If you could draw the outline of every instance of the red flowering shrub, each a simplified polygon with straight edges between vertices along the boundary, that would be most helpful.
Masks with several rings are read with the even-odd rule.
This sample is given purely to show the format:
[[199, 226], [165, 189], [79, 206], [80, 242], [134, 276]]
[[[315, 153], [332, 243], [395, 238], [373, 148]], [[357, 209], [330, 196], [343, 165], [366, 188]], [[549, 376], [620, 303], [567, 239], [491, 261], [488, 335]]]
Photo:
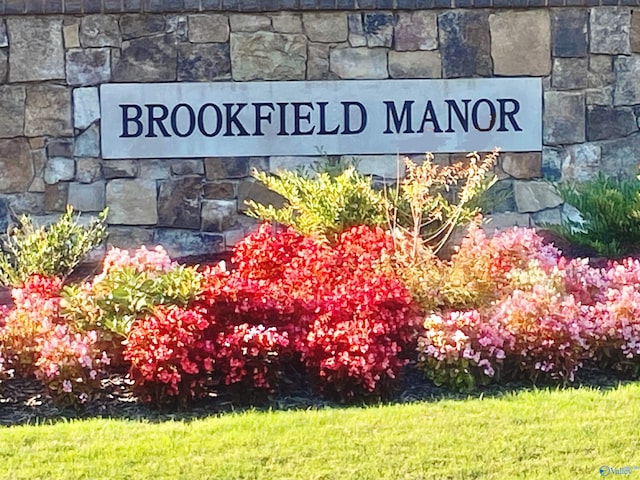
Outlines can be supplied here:
[[388, 268], [386, 261], [393, 250], [392, 238], [382, 230], [368, 227], [355, 227], [338, 236], [333, 246], [322, 240], [303, 236], [290, 229], [274, 233], [270, 225], [265, 224], [237, 246], [233, 260], [238, 269], [224, 274], [218, 270], [205, 271], [203, 281], [204, 291], [201, 302], [218, 325], [246, 325], [268, 329], [275, 328], [274, 333], [287, 334], [292, 349], [297, 353], [309, 372], [317, 379], [322, 390], [346, 398], [364, 394], [379, 394], [397, 375], [405, 361], [402, 356], [415, 333], [415, 313], [409, 291]]
[[36, 275], [28, 278], [23, 287], [12, 290], [15, 307], [4, 317], [4, 324], [0, 329], [0, 356], [3, 360], [0, 364], [0, 373], [21, 376], [34, 375], [42, 380], [57, 403], [65, 406], [85, 402], [92, 391], [98, 386], [97, 382], [98, 376], [103, 366], [109, 363], [109, 359], [105, 352], [100, 352], [96, 345], [97, 335], [95, 331], [79, 332], [63, 322], [60, 313], [60, 290], [63, 282], [57, 278], [49, 278]]
[[194, 309], [186, 309], [176, 306], [158, 306], [153, 314], [149, 314], [133, 323], [126, 345], [124, 357], [131, 362], [131, 376], [135, 382], [135, 389], [143, 401], [159, 405], [175, 399], [184, 403], [201, 395], [203, 386], [208, 373], [213, 372], [215, 357], [215, 344], [206, 338], [204, 332], [211, 326], [207, 318]]
[[261, 325], [253, 326], [243, 324], [238, 326], [234, 326], [230, 332], [219, 332], [216, 344], [216, 371], [220, 374], [225, 385], [230, 385], [242, 382], [244, 386], [270, 390], [277, 384], [279, 371], [277, 367], [280, 356], [290, 346], [287, 333], [279, 333], [274, 327], [266, 328]]

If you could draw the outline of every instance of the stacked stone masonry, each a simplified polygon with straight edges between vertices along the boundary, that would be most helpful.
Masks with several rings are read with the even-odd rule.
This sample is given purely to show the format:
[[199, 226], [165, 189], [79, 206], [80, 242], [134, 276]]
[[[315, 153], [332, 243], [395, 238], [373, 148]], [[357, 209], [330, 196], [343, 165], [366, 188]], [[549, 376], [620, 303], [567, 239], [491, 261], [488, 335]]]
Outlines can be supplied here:
[[[458, 78], [528, 76], [541, 78], [544, 87], [543, 152], [503, 153], [499, 163], [493, 226], [550, 224], [575, 213], [564, 207], [548, 181], [589, 179], [598, 172], [635, 174], [640, 158], [640, 9], [627, 6], [588, 6], [560, 7], [564, 2], [531, 2], [527, 9], [514, 9], [517, 0], [474, 2], [366, 1], [315, 1], [209, 2], [205, 0], [173, 2], [137, 1], [0, 1], [0, 229], [6, 229], [12, 213], [29, 213], [41, 222], [52, 221], [68, 204], [91, 214], [109, 206], [110, 241], [113, 245], [164, 244], [173, 255], [194, 255], [229, 249], [255, 225], [245, 214], [245, 199], [277, 203], [280, 199], [250, 178], [251, 169], [271, 171], [307, 164], [315, 158], [278, 157], [102, 160], [100, 149], [99, 85], [111, 82], [187, 82], [417, 78]], [[361, 171], [390, 181], [396, 174], [396, 156], [358, 156]], [[465, 156], [438, 154], [436, 160], [448, 164]]]

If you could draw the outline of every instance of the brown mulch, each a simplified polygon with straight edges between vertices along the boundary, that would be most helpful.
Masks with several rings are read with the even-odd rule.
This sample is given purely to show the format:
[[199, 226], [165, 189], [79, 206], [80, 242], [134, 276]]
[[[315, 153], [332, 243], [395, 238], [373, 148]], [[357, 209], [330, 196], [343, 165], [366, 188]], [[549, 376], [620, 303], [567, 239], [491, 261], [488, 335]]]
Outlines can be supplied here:
[[[248, 409], [268, 410], [286, 410], [315, 409], [331, 407], [343, 407], [344, 404], [330, 401], [319, 396], [304, 378], [298, 378], [294, 373], [292, 382], [289, 376], [282, 380], [281, 388], [272, 394], [254, 395], [238, 390], [226, 390], [220, 393], [213, 391], [206, 397], [190, 405], [188, 409], [173, 407], [158, 409], [141, 403], [132, 392], [132, 383], [125, 374], [114, 374], [102, 380], [101, 390], [77, 409], [57, 407], [40, 382], [35, 379], [11, 379], [0, 383], [0, 426], [47, 423], [68, 419], [109, 418], [153, 421], [188, 420]], [[455, 396], [443, 389], [435, 386], [413, 367], [407, 367], [397, 390], [385, 401], [391, 403], [408, 403], [418, 401], [425, 401]]]

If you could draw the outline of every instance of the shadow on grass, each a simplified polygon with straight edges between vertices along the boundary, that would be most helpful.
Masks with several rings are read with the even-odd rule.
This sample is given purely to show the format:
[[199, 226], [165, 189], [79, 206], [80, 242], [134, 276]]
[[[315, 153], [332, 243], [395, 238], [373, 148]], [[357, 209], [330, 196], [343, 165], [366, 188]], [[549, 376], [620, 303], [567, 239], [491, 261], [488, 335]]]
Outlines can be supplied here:
[[359, 408], [369, 406], [406, 404], [420, 402], [437, 402], [445, 400], [461, 401], [484, 398], [501, 398], [528, 391], [545, 390], [571, 390], [581, 388], [592, 388], [605, 392], [634, 381], [613, 373], [607, 374], [596, 371], [582, 371], [571, 386], [547, 385], [533, 385], [529, 383], [511, 383], [482, 387], [468, 393], [457, 393], [435, 385], [424, 377], [415, 367], [407, 367], [397, 389], [385, 399], [377, 398], [347, 403], [331, 401], [320, 396], [305, 377], [290, 372], [278, 391], [269, 395], [250, 394], [239, 389], [225, 389], [224, 393], [212, 393], [191, 405], [188, 409], [171, 408], [157, 409], [143, 404], [131, 393], [131, 386], [122, 375], [116, 375], [105, 381], [101, 392], [79, 410], [57, 408], [36, 380], [12, 380], [0, 384], [0, 426], [51, 424], [79, 419], [105, 418], [156, 423], [171, 421], [192, 421], [213, 416], [250, 411], [278, 411]]

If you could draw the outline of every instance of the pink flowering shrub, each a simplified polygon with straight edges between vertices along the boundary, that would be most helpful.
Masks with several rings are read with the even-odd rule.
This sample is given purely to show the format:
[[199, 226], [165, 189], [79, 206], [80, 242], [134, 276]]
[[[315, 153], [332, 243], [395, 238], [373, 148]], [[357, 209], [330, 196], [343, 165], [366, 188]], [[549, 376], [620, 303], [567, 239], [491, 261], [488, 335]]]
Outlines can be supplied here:
[[[337, 236], [334, 246], [323, 240], [304, 236], [291, 229], [274, 232], [270, 225], [265, 224], [237, 246], [233, 260], [237, 267], [233, 272], [205, 271], [201, 303], [218, 325], [246, 325], [268, 329], [288, 339], [289, 347], [315, 379], [323, 392], [342, 398], [383, 393], [393, 382], [406, 360], [407, 346], [416, 338], [415, 308], [408, 290], [388, 267], [387, 259], [393, 250], [392, 238], [380, 228], [355, 227]], [[281, 343], [281, 354], [287, 353]]]
[[43, 382], [56, 402], [61, 405], [75, 405], [86, 401], [93, 390], [98, 387], [98, 378], [104, 366], [110, 362], [106, 352], [100, 351], [96, 345], [97, 335], [95, 331], [81, 332], [75, 330], [64, 322], [60, 314], [60, 292], [62, 281], [57, 278], [49, 278], [36, 275], [28, 278], [23, 287], [13, 289], [12, 294], [16, 306], [4, 316], [4, 324], [0, 329], [0, 356], [3, 360], [0, 364], [0, 374], [19, 376], [24, 377], [34, 375]]
[[586, 355], [586, 333], [580, 321], [580, 307], [571, 295], [565, 296], [542, 286], [537, 285], [528, 290], [516, 290], [496, 306], [492, 313], [494, 322], [504, 332], [503, 336], [511, 340], [506, 348], [507, 358], [514, 371], [510, 372], [512, 377], [517, 379], [522, 378], [534, 381], [538, 379], [561, 381], [565, 383], [572, 382], [575, 374]]
[[[501, 378], [571, 382], [579, 369], [584, 365], [620, 370], [637, 376], [640, 370], [640, 261], [628, 259], [610, 264], [605, 268], [593, 268], [583, 259], [567, 260], [553, 247], [542, 244], [542, 239], [529, 229], [514, 229], [496, 235], [490, 239], [477, 230], [472, 230], [469, 237], [464, 240], [450, 267], [449, 280], [458, 281], [457, 286], [466, 285], [469, 298], [458, 297], [444, 307], [444, 313], [432, 315], [424, 324], [425, 330], [419, 338], [419, 365], [433, 381], [460, 389], [465, 389], [497, 379], [493, 372], [502, 372]], [[497, 347], [504, 353], [504, 359], [494, 356]]]
[[499, 326], [482, 317], [478, 310], [452, 311], [443, 315], [433, 314], [424, 321], [425, 332], [418, 340], [418, 361], [426, 375], [438, 386], [444, 385], [457, 390], [470, 390], [479, 385], [486, 385], [499, 375], [502, 369], [503, 362], [506, 357], [505, 350], [513, 338], [506, 338]]
[[45, 326], [47, 333], [38, 339], [39, 355], [35, 365], [36, 369], [35, 374], [48, 388], [58, 405], [69, 406], [85, 403], [100, 386], [100, 373], [111, 363], [106, 351], [100, 351], [97, 345], [98, 334], [94, 331], [83, 333], [73, 332], [68, 325], [61, 324]]

